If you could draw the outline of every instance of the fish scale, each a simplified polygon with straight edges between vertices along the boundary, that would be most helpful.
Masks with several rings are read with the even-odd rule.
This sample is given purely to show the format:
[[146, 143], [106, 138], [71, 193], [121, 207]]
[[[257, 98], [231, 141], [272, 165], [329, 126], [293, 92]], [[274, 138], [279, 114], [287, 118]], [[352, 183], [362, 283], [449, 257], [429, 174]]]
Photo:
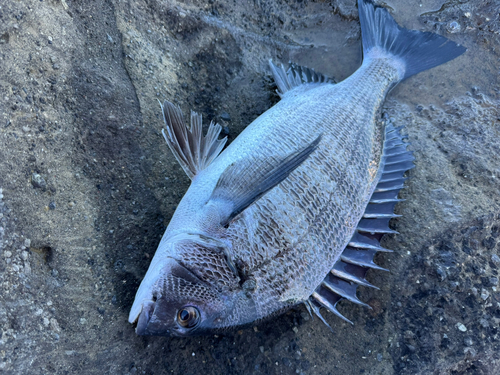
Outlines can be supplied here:
[[161, 106], [167, 128], [164, 136], [170, 149], [192, 182], [171, 220], [136, 295], [129, 317], [131, 323], [137, 322], [137, 334], [185, 336], [220, 331], [269, 318], [301, 303], [328, 325], [320, 311], [325, 308], [348, 322], [336, 308], [343, 299], [366, 306], [356, 295], [358, 286], [375, 287], [365, 279], [368, 269], [385, 270], [374, 262], [375, 253], [390, 251], [379, 245], [383, 235], [398, 233], [388, 226], [394, 216], [394, 205], [399, 202], [398, 193], [405, 183], [404, 173], [413, 167], [414, 157], [408, 150], [399, 129], [379, 118], [382, 104], [388, 92], [401, 80], [459, 56], [465, 49], [439, 35], [406, 30], [398, 26], [387, 11], [368, 0], [358, 0], [363, 43], [363, 64], [353, 75], [339, 83], [307, 68], [292, 64], [288, 69], [270, 64], [282, 100], [257, 118], [221, 153], [226, 139], [217, 140], [221, 127], [211, 122], [206, 137], [202, 135], [201, 115], [191, 113], [191, 126], [186, 126], [181, 109], [167, 101]]
[[[367, 126], [365, 135], [356, 125], [366, 118], [366, 110], [362, 109], [356, 112], [352, 110], [343, 116], [338, 114], [343, 107], [335, 104], [341, 101], [336, 94], [337, 86], [330, 86], [330, 96], [319, 96], [322, 101], [337, 98], [338, 102], [325, 110], [330, 116], [321, 116], [321, 121], [315, 122], [308, 118], [308, 134], [315, 130], [323, 132], [326, 148], [324, 154], [339, 155], [330, 140], [343, 139], [345, 144], [352, 144], [351, 148], [343, 147], [345, 157], [344, 163], [354, 160], [350, 168], [340, 162], [334, 167], [348, 172], [332, 181], [328, 175], [316, 176], [316, 185], [309, 182], [301, 185], [299, 181], [305, 181], [313, 165], [327, 165], [336, 163], [330, 158], [321, 159], [317, 155], [323, 150], [320, 145], [318, 154], [313, 155], [307, 160], [282, 183], [289, 191], [293, 191], [301, 198], [301, 205], [288, 194], [283, 194], [279, 187], [272, 190], [256, 204], [248, 209], [244, 216], [250, 216], [259, 226], [257, 232], [266, 233], [270, 230], [265, 211], [258, 207], [270, 205], [274, 202], [281, 202], [280, 209], [272, 215], [274, 221], [281, 219], [283, 211], [293, 211], [293, 217], [305, 218], [307, 228], [316, 238], [324, 236], [321, 241], [313, 242], [313, 250], [306, 251], [300, 243], [309, 242], [290, 237], [286, 242], [296, 244], [294, 248], [290, 247], [288, 252], [290, 260], [300, 259], [305, 264], [311, 263], [324, 265], [312, 270], [316, 277], [309, 272], [301, 278], [293, 277], [294, 283], [299, 290], [289, 292], [294, 288], [287, 288], [287, 294], [310, 295], [324, 276], [331, 268], [340, 255], [357, 224], [359, 213], [366, 205], [367, 196], [365, 187], [368, 176], [362, 178], [363, 171], [367, 175], [368, 166], [373, 159], [372, 147], [369, 143], [374, 125]], [[249, 218], [236, 220], [230, 228], [233, 241], [233, 250], [236, 258], [244, 254], [251, 240], [244, 237], [238, 237], [238, 233], [245, 233], [241, 227]], [[317, 194], [325, 189], [316, 188], [324, 182], [333, 187], [329, 191], [339, 190], [351, 192], [348, 196], [342, 195], [333, 198], [331, 194]], [[276, 231], [287, 234], [292, 231], [288, 223], [281, 221], [276, 225], [283, 229]], [[243, 263], [253, 263], [251, 259], [257, 259], [254, 253], [260, 253], [258, 245], [255, 252], [242, 257]], [[284, 269], [288, 267], [288, 259], [284, 258], [279, 264], [270, 263], [272, 267]], [[311, 207], [315, 205], [321, 207], [321, 215], [327, 220], [318, 220], [318, 213]], [[372, 70], [376, 75], [382, 64], [377, 61], [374, 67], [368, 67], [368, 71]], [[313, 111], [317, 104], [314, 100], [310, 102], [311, 109], [300, 108], [304, 111]], [[266, 243], [263, 235], [251, 237], [261, 243]], [[347, 223], [335, 220], [336, 217], [351, 218]], [[392, 81], [387, 81], [380, 91], [385, 91]], [[375, 124], [375, 113], [373, 113], [368, 124]], [[325, 247], [328, 243], [337, 244], [332, 250]], [[299, 258], [297, 254], [308, 254], [308, 257]], [[313, 89], [306, 92], [317, 97]], [[266, 309], [272, 310], [274, 307], [266, 303]], [[310, 193], [312, 186], [316, 187], [315, 194]], [[329, 137], [330, 132], [337, 136]], [[349, 180], [349, 171], [353, 177]], [[380, 82], [380, 77], [373, 80]], [[314, 222], [320, 222], [315, 227]], [[252, 268], [259, 268], [258, 264]], [[274, 284], [270, 288], [277, 288]], [[291, 303], [298, 302], [292, 299]], [[304, 187], [308, 188], [305, 192]]]

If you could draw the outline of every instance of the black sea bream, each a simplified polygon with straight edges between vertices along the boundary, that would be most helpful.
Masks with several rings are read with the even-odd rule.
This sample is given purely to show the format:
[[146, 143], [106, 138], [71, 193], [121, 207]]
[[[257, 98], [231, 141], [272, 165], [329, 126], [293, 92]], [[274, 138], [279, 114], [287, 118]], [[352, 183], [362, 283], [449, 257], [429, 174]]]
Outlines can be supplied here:
[[400, 28], [387, 11], [368, 0], [358, 0], [364, 59], [360, 68], [348, 78], [337, 84], [309, 69], [292, 65], [288, 70], [270, 63], [282, 100], [257, 118], [221, 153], [225, 140], [217, 140], [221, 126], [211, 124], [206, 137], [202, 136], [201, 116], [191, 113], [191, 127], [186, 126], [180, 108], [166, 101], [162, 107], [166, 125], [165, 140], [192, 182], [171, 220], [137, 293], [129, 317], [131, 323], [137, 322], [137, 334], [186, 336], [224, 330], [251, 323], [285, 311], [293, 306], [303, 303], [324, 321], [319, 309], [325, 308], [343, 318], [335, 308], [339, 300], [344, 299], [363, 304], [356, 296], [357, 285], [372, 286], [364, 278], [368, 268], [379, 268], [373, 261], [374, 253], [385, 250], [378, 243], [383, 233], [395, 233], [388, 227], [406, 171], [413, 167], [413, 155], [407, 151], [399, 130], [378, 120], [385, 96], [397, 83], [419, 72], [447, 62], [463, 53], [466, 49], [439, 35]]

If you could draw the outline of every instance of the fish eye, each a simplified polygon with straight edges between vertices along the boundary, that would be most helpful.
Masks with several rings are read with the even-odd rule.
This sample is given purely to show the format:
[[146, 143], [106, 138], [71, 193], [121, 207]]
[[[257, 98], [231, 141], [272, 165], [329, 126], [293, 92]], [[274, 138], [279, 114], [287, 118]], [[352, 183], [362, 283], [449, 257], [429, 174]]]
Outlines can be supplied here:
[[178, 311], [177, 316], [177, 320], [178, 324], [185, 328], [192, 328], [198, 324], [200, 319], [200, 315], [198, 309], [192, 306], [187, 306]]

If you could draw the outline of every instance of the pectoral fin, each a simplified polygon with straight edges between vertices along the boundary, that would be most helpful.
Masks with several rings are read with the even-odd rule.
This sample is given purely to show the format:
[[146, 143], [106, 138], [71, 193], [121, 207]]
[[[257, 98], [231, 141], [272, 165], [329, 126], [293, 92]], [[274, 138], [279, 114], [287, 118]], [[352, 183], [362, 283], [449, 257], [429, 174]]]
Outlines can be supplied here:
[[221, 210], [221, 225], [225, 226], [236, 216], [261, 197], [288, 177], [297, 167], [301, 165], [318, 146], [322, 136], [320, 134], [315, 140], [305, 147], [283, 158], [272, 157], [266, 157], [254, 158], [250, 157], [236, 162], [227, 167], [221, 176], [208, 202], [217, 203]]
[[169, 102], [165, 101], [162, 106], [162, 110], [167, 131], [163, 131], [163, 135], [169, 147], [183, 169], [191, 179], [200, 171], [206, 168], [219, 154], [222, 150], [227, 140], [227, 137], [219, 140], [218, 137], [222, 129], [220, 125], [211, 122], [205, 137], [203, 137], [202, 130], [202, 116], [194, 112], [191, 112], [191, 122], [190, 127], [187, 127], [181, 109], [177, 106]]

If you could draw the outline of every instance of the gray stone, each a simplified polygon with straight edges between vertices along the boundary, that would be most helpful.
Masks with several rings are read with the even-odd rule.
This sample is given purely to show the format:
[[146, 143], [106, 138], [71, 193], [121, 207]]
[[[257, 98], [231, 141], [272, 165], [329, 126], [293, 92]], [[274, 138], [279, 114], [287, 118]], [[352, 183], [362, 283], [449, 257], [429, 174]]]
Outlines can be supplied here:
[[34, 173], [33, 172], [31, 180], [32, 184], [35, 188], [39, 188], [43, 190], [45, 190], [47, 186], [47, 184], [45, 180], [40, 174]]

